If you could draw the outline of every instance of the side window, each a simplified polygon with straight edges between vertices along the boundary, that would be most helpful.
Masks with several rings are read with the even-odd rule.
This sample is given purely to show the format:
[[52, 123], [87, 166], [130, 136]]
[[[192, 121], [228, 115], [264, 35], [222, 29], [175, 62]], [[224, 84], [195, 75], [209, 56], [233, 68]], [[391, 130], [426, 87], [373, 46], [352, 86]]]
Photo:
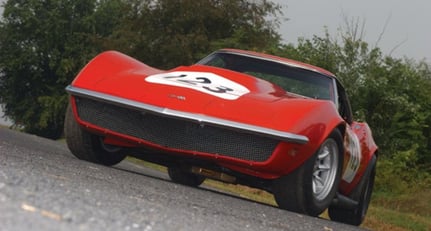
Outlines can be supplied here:
[[338, 81], [337, 82], [338, 98], [339, 108], [338, 108], [340, 116], [348, 123], [350, 124], [353, 122], [353, 118], [350, 103], [344, 89]]
[[214, 56], [216, 57], [210, 60], [210, 61], [206, 63], [206, 65], [211, 66], [223, 68], [227, 67], [226, 66], [226, 62], [219, 56]]

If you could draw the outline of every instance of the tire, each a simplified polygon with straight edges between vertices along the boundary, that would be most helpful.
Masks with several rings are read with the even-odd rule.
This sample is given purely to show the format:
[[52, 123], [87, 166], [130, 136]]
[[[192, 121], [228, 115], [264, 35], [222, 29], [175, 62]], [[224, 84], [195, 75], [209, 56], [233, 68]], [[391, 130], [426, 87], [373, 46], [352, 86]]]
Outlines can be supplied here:
[[197, 187], [203, 183], [205, 179], [205, 177], [191, 173], [187, 171], [179, 165], [177, 166], [169, 166], [168, 169], [168, 174], [170, 178], [173, 182], [193, 187]]
[[312, 216], [317, 216], [328, 208], [336, 194], [341, 177], [343, 158], [343, 140], [341, 134], [338, 130], [335, 130], [322, 144], [316, 153], [306, 161], [303, 165], [299, 167], [293, 172], [285, 176], [281, 177], [273, 182], [273, 193], [278, 206], [283, 209]]
[[86, 131], [79, 126], [74, 117], [71, 105], [69, 104], [66, 111], [64, 127], [65, 136], [67, 145], [72, 154], [79, 159], [103, 165], [110, 166], [117, 164], [125, 159], [126, 155], [124, 149], [117, 147], [104, 144], [101, 137], [92, 134]]
[[359, 202], [356, 208], [351, 210], [340, 208], [330, 206], [328, 210], [328, 214], [331, 220], [344, 223], [358, 226], [364, 221], [370, 202], [373, 189], [375, 176], [376, 172], [376, 158], [374, 155], [373, 158], [370, 162], [370, 169], [364, 176], [359, 185], [359, 198], [355, 198]]

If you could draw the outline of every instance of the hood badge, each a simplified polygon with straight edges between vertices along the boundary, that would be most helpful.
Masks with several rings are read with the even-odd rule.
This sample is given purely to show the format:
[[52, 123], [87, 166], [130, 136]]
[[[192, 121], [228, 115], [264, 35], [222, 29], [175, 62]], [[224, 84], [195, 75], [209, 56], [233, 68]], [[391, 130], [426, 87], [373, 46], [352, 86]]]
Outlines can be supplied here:
[[173, 94], [169, 94], [168, 96], [169, 98], [173, 98], [177, 99], [181, 101], [185, 101], [186, 99], [186, 97], [184, 96]]

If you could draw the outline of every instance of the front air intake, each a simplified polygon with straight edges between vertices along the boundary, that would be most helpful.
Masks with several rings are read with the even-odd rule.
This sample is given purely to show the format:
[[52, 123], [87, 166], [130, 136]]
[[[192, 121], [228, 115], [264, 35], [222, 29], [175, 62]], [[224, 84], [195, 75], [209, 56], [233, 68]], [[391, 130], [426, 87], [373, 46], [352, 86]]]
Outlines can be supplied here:
[[280, 141], [269, 138], [210, 125], [203, 126], [193, 122], [176, 118], [163, 116], [156, 114], [123, 107], [86, 98], [80, 98], [76, 97], [76, 102], [78, 113], [80, 119], [96, 126], [129, 136], [141, 139], [164, 147], [190, 151], [196, 151], [216, 155], [226, 156], [249, 161], [263, 162], [269, 158], [277, 145]]

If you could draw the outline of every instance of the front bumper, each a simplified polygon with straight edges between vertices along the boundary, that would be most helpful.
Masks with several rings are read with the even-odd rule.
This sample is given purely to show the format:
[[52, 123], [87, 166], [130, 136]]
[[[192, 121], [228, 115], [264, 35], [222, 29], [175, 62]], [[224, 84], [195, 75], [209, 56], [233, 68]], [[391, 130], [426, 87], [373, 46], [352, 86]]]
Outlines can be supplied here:
[[221, 157], [232, 158], [248, 162], [266, 162], [272, 155], [281, 141], [302, 144], [308, 142], [307, 137], [242, 123], [235, 122], [207, 116], [158, 107], [97, 92], [69, 86], [67, 90], [74, 98], [78, 118], [86, 124], [94, 126], [107, 133], [112, 133], [140, 140], [154, 148], [159, 148], [165, 151], [182, 152], [210, 155], [214, 158]]

